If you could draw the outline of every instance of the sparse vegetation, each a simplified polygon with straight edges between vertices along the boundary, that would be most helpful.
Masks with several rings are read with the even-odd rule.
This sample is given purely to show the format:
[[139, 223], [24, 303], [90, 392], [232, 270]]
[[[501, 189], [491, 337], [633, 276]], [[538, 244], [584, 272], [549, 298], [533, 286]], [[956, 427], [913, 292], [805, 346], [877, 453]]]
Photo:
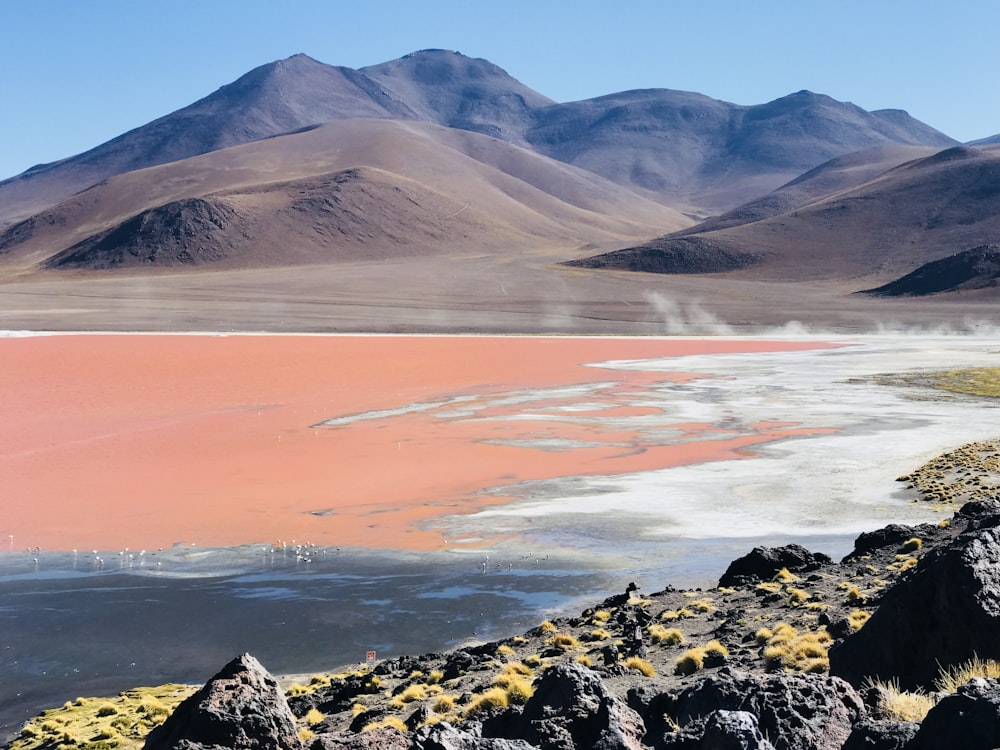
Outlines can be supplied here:
[[876, 691], [877, 697], [875, 704], [875, 711], [879, 719], [892, 721], [919, 722], [923, 720], [928, 712], [935, 704], [934, 698], [921, 691], [906, 691], [900, 690], [898, 680], [882, 681], [877, 680], [873, 681], [868, 680], [867, 687]]
[[682, 631], [677, 628], [667, 628], [661, 625], [655, 624], [651, 624], [647, 629], [650, 635], [651, 642], [655, 644], [658, 643], [668, 646], [681, 644], [685, 641]]
[[825, 630], [801, 633], [794, 627], [786, 623], [780, 623], [773, 629], [760, 629], [756, 635], [758, 643], [763, 646], [763, 656], [766, 668], [774, 670], [781, 669], [810, 673], [825, 672], [829, 667], [827, 648], [832, 639]]
[[455, 710], [457, 700], [455, 695], [443, 694], [436, 697], [430, 707], [433, 712], [437, 714], [446, 714]]
[[472, 697], [465, 711], [465, 717], [475, 717], [483, 713], [494, 710], [501, 710], [509, 707], [509, 698], [506, 690], [499, 687], [494, 687]]
[[164, 721], [178, 704], [196, 689], [191, 686], [168, 684], [151, 688], [138, 688], [124, 692], [115, 698], [79, 698], [58, 708], [48, 710], [26, 723], [10, 745], [11, 750], [37, 750], [65, 747], [90, 747], [103, 742], [105, 747], [123, 750], [140, 750], [150, 729]]
[[393, 728], [405, 733], [407, 729], [405, 722], [400, 717], [391, 715], [377, 721], [366, 724], [362, 729], [361, 732], [368, 732], [380, 728]]
[[854, 610], [847, 617], [848, 622], [854, 631], [860, 630], [867, 622], [871, 618], [871, 613], [863, 610]]
[[980, 678], [995, 679], [1000, 678], [1000, 662], [991, 659], [984, 660], [977, 656], [973, 656], [970, 660], [949, 668], [942, 669], [940, 675], [935, 684], [939, 691], [946, 693], [955, 693], [959, 687], [974, 678]]
[[637, 656], [630, 656], [624, 660], [623, 665], [628, 669], [637, 671], [647, 677], [652, 677], [656, 675], [655, 668], [648, 661]]

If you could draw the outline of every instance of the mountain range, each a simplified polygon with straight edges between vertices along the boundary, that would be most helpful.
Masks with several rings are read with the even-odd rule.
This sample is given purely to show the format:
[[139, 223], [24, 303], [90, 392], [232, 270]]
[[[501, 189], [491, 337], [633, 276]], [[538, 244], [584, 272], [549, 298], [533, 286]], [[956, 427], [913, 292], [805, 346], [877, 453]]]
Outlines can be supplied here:
[[[643, 295], [678, 274], [741, 283], [823, 283], [837, 296], [881, 286], [931, 263], [995, 242], [1000, 205], [1000, 149], [993, 138], [965, 146], [898, 110], [870, 111], [803, 90], [762, 105], [743, 106], [666, 88], [627, 91], [578, 102], [558, 103], [530, 89], [490, 62], [442, 50], [423, 50], [386, 63], [359, 69], [329, 66], [301, 54], [257, 68], [197, 102], [75, 156], [36, 167], [0, 183], [0, 277], [14, 293], [29, 284], [88, 283], [115, 272], [118, 278], [181, 269], [221, 272], [377, 264], [386, 288], [406, 287], [418, 262], [421, 274], [478, 280], [501, 271], [509, 276], [499, 289], [526, 288], [520, 305], [585, 304], [588, 296], [622, 296], [624, 270]], [[418, 294], [447, 298], [451, 293], [440, 285], [422, 288]], [[989, 289], [992, 284], [965, 281], [962, 289]], [[368, 301], [377, 306], [380, 283], [373, 282]]]

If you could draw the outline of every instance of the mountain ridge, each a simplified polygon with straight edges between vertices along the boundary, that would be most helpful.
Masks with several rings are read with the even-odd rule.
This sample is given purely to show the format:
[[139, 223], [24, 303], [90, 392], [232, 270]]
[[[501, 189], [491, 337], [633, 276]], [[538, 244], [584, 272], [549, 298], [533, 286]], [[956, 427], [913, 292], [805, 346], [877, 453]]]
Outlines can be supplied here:
[[[659, 89], [636, 90], [567, 104], [558, 103], [525, 86], [490, 61], [441, 50], [421, 50], [392, 61], [357, 69], [327, 65], [302, 53], [258, 67], [187, 106], [131, 130], [82, 153], [31, 169], [0, 182], [0, 227], [26, 217], [111, 176], [337, 120], [356, 118], [420, 120], [480, 133], [533, 148], [550, 157], [585, 168], [669, 205], [695, 204], [695, 213], [730, 208], [767, 191], [832, 157], [867, 146], [899, 142], [946, 146], [957, 142], [898, 111], [871, 113], [821, 95], [799, 92], [763, 105], [742, 107], [695, 94]], [[801, 142], [792, 137], [806, 118], [841, 133], [817, 150], [817, 138]], [[760, 145], [777, 136], [782, 145]]]

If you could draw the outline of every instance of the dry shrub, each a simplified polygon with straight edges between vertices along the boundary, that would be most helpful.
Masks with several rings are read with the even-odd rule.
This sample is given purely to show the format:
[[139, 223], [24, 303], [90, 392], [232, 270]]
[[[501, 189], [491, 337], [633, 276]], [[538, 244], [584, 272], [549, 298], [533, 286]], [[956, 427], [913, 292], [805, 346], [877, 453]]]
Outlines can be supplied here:
[[934, 698], [921, 691], [900, 691], [898, 680], [894, 679], [889, 681], [873, 680], [867, 680], [865, 687], [876, 690], [875, 712], [878, 718], [891, 721], [914, 722], [921, 722], [935, 703]]
[[647, 629], [652, 643], [661, 643], [668, 646], [682, 644], [684, 641], [684, 636], [680, 629], [676, 628], [667, 628], [661, 625], [655, 624], [650, 624]]
[[493, 687], [480, 694], [473, 696], [465, 711], [465, 716], [470, 718], [475, 717], [485, 712], [498, 709], [506, 709], [509, 705], [509, 698], [506, 690], [499, 687]]
[[975, 655], [969, 660], [949, 668], [942, 668], [940, 675], [935, 684], [939, 691], [947, 693], [955, 693], [959, 687], [974, 678], [984, 678], [993, 679], [1000, 678], [1000, 662], [991, 659], [984, 660]]
[[647, 677], [651, 677], [655, 676], [655, 668], [647, 661], [637, 656], [630, 656], [623, 662], [624, 666], [628, 669], [637, 671]]

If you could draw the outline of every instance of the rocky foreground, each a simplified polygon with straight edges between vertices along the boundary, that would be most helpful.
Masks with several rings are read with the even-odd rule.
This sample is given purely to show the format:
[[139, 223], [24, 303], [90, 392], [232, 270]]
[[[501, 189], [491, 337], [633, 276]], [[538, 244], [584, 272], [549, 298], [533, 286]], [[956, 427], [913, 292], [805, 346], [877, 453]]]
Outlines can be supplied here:
[[[91, 710], [108, 723], [80, 737], [55, 710], [27, 724], [11, 748], [56, 747], [112, 748], [144, 745], [147, 750], [229, 748], [454, 750], [515, 750], [788, 748], [860, 749], [994, 748], [1000, 746], [1000, 679], [1000, 592], [1000, 498], [967, 502], [951, 519], [913, 527], [894, 525], [859, 536], [852, 553], [839, 562], [796, 545], [756, 549], [731, 564], [714, 589], [686, 591], [671, 589], [645, 595], [633, 586], [575, 617], [545, 622], [523, 635], [440, 654], [393, 658], [373, 666], [305, 679], [304, 684], [280, 685], [251, 654], [239, 656], [170, 712], [150, 697], [128, 710], [112, 702]], [[80, 700], [62, 712], [87, 709]]]

